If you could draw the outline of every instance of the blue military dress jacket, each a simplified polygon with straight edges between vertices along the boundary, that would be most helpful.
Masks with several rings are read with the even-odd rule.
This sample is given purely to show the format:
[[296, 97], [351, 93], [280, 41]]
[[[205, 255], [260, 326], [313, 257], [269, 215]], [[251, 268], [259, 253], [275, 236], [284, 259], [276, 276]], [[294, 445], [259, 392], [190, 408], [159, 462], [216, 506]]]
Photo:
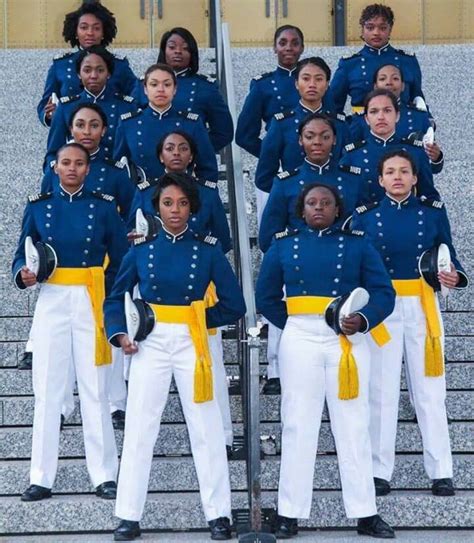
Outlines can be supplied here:
[[462, 278], [459, 287], [466, 286], [467, 278], [461, 265], [458, 260], [453, 246], [449, 222], [444, 204], [437, 199], [419, 198], [412, 195], [400, 203], [386, 195], [379, 203], [360, 207], [353, 213], [352, 228], [365, 230], [367, 236], [381, 256], [391, 279], [420, 279], [418, 261], [422, 253], [442, 243], [447, 244], [450, 250], [452, 261]]
[[42, 241], [52, 246], [57, 255], [58, 267], [81, 268], [103, 266], [106, 254], [110, 261], [105, 271], [106, 291], [110, 290], [122, 259], [128, 248], [125, 225], [118, 215], [114, 198], [106, 194], [88, 191], [83, 185], [75, 194], [71, 195], [58, 185], [52, 192], [31, 196], [25, 210], [19, 242], [14, 258], [12, 268], [15, 284], [21, 289], [26, 288], [21, 279], [20, 272], [25, 263], [24, 245], [26, 237], [30, 236], [34, 242]]
[[[227, 105], [224, 100], [214, 79], [205, 75], [193, 73], [189, 68], [176, 73], [177, 81], [177, 91], [172, 103], [176, 109], [184, 113], [197, 113], [208, 128], [209, 137], [213, 147], [216, 152], [232, 142], [234, 129], [231, 115]], [[149, 103], [144, 91], [143, 81], [138, 79], [134, 93], [134, 96], [140, 105], [145, 106]]]
[[243, 316], [246, 310], [242, 292], [230, 265], [215, 237], [196, 234], [189, 229], [178, 235], [174, 235], [161, 228], [157, 234], [150, 238], [137, 238], [123, 260], [112, 291], [104, 303], [105, 322], [107, 337], [114, 343], [113, 336], [126, 332], [126, 324], [124, 310], [124, 292], [132, 293], [134, 286], [138, 285], [139, 291], [143, 300], [149, 303], [168, 305], [186, 306], [197, 300], [202, 300], [210, 282], [214, 283], [218, 299], [218, 304], [206, 309], [207, 328], [212, 328], [231, 324]]
[[[229, 226], [224, 208], [219, 195], [218, 187], [216, 182], [203, 180], [194, 178], [198, 186], [200, 205], [199, 211], [191, 215], [189, 221], [190, 228], [196, 233], [213, 236], [218, 239], [224, 252], [227, 253], [231, 248], [231, 242]], [[136, 189], [132, 205], [129, 222], [129, 229], [135, 228], [135, 216], [136, 212], [139, 208], [146, 214], [157, 214], [152, 203], [152, 198], [155, 192], [158, 179], [151, 179], [143, 182], [138, 185]]]
[[341, 220], [350, 215], [362, 199], [362, 186], [360, 180], [360, 169], [352, 167], [339, 167], [336, 160], [330, 160], [326, 164], [319, 166], [305, 160], [301, 166], [295, 170], [282, 172], [276, 176], [271, 192], [262, 216], [259, 232], [259, 244], [262, 251], [267, 251], [275, 234], [287, 228], [302, 228], [305, 224], [301, 217], [296, 216], [295, 208], [298, 197], [305, 186], [312, 183], [322, 183], [336, 188], [342, 198], [344, 209], [341, 215]]
[[159, 160], [156, 154], [156, 149], [159, 142], [165, 135], [177, 130], [183, 131], [192, 137], [197, 147], [196, 172], [199, 177], [213, 181], [217, 181], [218, 176], [215, 152], [210, 142], [208, 133], [198, 114], [194, 113], [182, 113], [173, 106], [162, 112], [155, 110], [151, 105], [142, 110], [122, 115], [116, 133], [113, 157], [117, 160], [124, 156], [143, 169], [149, 178], [158, 177], [164, 173], [164, 167]]
[[[235, 137], [236, 143], [251, 154], [258, 158], [261, 154], [262, 141], [260, 137], [262, 122], [267, 126], [275, 114], [290, 110], [298, 104], [300, 97], [295, 85], [295, 69], [291, 70], [278, 66], [276, 70], [258, 76], [252, 79], [249, 91], [238, 119]], [[333, 110], [331, 99], [327, 93], [323, 100], [323, 109]]]
[[70, 138], [69, 121], [74, 110], [81, 104], [91, 103], [96, 104], [103, 110], [108, 120], [108, 124], [106, 132], [102, 142], [103, 151], [108, 156], [112, 156], [116, 131], [121, 115], [129, 112], [133, 112], [137, 111], [137, 105], [135, 101], [132, 97], [118, 93], [108, 84], [97, 96], [84, 89], [80, 93], [75, 95], [62, 97], [53, 116], [47, 142], [47, 147], [48, 159], [53, 159], [58, 149]]
[[[309, 115], [314, 112], [305, 107], [300, 102], [291, 110], [275, 114], [269, 125], [267, 133], [262, 141], [261, 152], [256, 171], [255, 178], [256, 185], [260, 190], [270, 192], [273, 180], [279, 171], [280, 165], [282, 170], [291, 170], [298, 167], [303, 162], [305, 155], [303, 148], [299, 143], [299, 136], [298, 131], [300, 123]], [[318, 111], [327, 115], [333, 120], [336, 128], [336, 142], [331, 154], [337, 161], [340, 157], [344, 146], [352, 140], [349, 135], [349, 128], [345, 121], [345, 115], [341, 114], [335, 115], [321, 107]]]
[[439, 198], [439, 194], [434, 185], [431, 165], [428, 157], [423, 147], [422, 141], [415, 138], [403, 138], [395, 133], [385, 140], [370, 133], [366, 139], [353, 143], [348, 144], [340, 161], [340, 165], [361, 168], [361, 180], [363, 188], [363, 203], [371, 203], [380, 201], [384, 196], [385, 192], [378, 182], [378, 164], [383, 155], [391, 151], [403, 149], [413, 157], [418, 169], [418, 179], [416, 187], [418, 196], [424, 195], [431, 198]]
[[378, 49], [365, 44], [363, 48], [356, 53], [341, 58], [330, 84], [330, 93], [337, 111], [343, 112], [347, 96], [351, 97], [351, 106], [356, 107], [362, 106], [366, 95], [373, 89], [373, 78], [378, 68], [387, 64], [392, 64], [398, 67], [403, 74], [405, 82], [405, 89], [401, 96], [403, 102], [411, 102], [417, 96], [423, 97], [422, 88], [422, 78], [419, 64], [414, 54], [393, 47], [389, 44]]
[[[42, 97], [37, 107], [38, 116], [41, 122], [48, 127], [50, 123], [45, 118], [44, 109], [53, 92], [57, 95], [58, 98], [79, 94], [82, 90], [82, 86], [76, 70], [76, 62], [81, 50], [78, 50], [65, 53], [54, 58], [48, 72]], [[126, 95], [130, 95], [133, 91], [135, 87], [137, 79], [130, 67], [129, 63], [126, 57], [119, 56], [114, 54], [114, 71], [109, 80], [109, 86], [116, 92]]]
[[[130, 177], [130, 173], [127, 165], [122, 162], [113, 160], [107, 157], [101, 147], [94, 153], [90, 155], [90, 173], [86, 176], [84, 184], [85, 188], [89, 190], [108, 194], [114, 197], [119, 210], [120, 215], [125, 222], [128, 220], [131, 206], [135, 193], [135, 186]], [[59, 186], [59, 178], [53, 168], [56, 161], [51, 161], [46, 168], [41, 184], [41, 193], [51, 192]]]
[[272, 323], [279, 328], [284, 328], [288, 316], [283, 294], [284, 286], [287, 297], [304, 296], [338, 297], [346, 294], [358, 287], [363, 287], [369, 292], [370, 301], [359, 313], [366, 319], [366, 332], [378, 325], [393, 311], [395, 294], [380, 256], [362, 232], [345, 232], [334, 225], [321, 231], [312, 229], [306, 226], [302, 229], [289, 230], [276, 234], [271, 246], [264, 256], [256, 288], [256, 300], [257, 310]]

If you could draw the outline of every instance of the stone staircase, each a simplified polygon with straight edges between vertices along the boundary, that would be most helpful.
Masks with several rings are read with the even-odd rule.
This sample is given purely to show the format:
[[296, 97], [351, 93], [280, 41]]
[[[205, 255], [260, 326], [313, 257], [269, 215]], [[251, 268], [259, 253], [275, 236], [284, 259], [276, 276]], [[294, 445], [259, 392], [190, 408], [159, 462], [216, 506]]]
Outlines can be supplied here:
[[[3, 204], [0, 213], [0, 520], [0, 534], [105, 532], [114, 529], [113, 504], [95, 497], [86, 471], [79, 410], [75, 410], [61, 434], [59, 468], [52, 499], [37, 503], [23, 503], [18, 498], [29, 482], [33, 402], [30, 372], [15, 369], [27, 338], [35, 299], [35, 293], [20, 293], [12, 286], [9, 269], [18, 234], [26, 195], [37, 190], [47, 131], [39, 125], [35, 115], [35, 104], [41, 92], [45, 74], [54, 51], [12, 51], [0, 52], [0, 65], [4, 78], [0, 123], [4, 166], [0, 174]], [[378, 499], [380, 511], [389, 522], [400, 528], [472, 528], [474, 516], [473, 433], [473, 383], [474, 337], [472, 288], [466, 292], [452, 295], [445, 304], [447, 400], [457, 493], [454, 497], [440, 498], [430, 495], [430, 483], [423, 471], [421, 441], [404, 381], [399, 416], [400, 421], [397, 440], [397, 458], [392, 495]], [[472, 101], [472, 92], [463, 74], [472, 73], [474, 46], [432, 46], [415, 48], [423, 70], [427, 98], [438, 123], [439, 138], [446, 155], [445, 171], [435, 180], [448, 206], [455, 244], [468, 272], [472, 274], [473, 252], [472, 231], [465, 210], [473, 210], [470, 170], [474, 153], [474, 139], [466, 127], [474, 126], [469, 105]], [[205, 529], [206, 525], [201, 510], [196, 477], [178, 396], [172, 391], [164, 415], [160, 438], [156, 446], [150, 481], [150, 494], [141, 524], [144, 529], [169, 531]], [[300, 525], [310, 528], [341, 528], [353, 526], [345, 517], [333, 441], [325, 411], [320, 437], [314, 481], [314, 494], [311, 518]], [[240, 106], [252, 76], [270, 70], [274, 55], [264, 50], [236, 49], [233, 53], [236, 95]], [[270, 508], [275, 506], [280, 458], [277, 454], [262, 460], [263, 505]], [[245, 462], [233, 459], [230, 463], [233, 508], [245, 508], [247, 503]], [[275, 435], [279, 447], [279, 397], [261, 396], [262, 433]], [[251, 174], [246, 186], [251, 236], [256, 236], [255, 211], [251, 182], [256, 162], [244, 153], [244, 166]], [[156, 51], [125, 50], [137, 74], [156, 59]], [[226, 366], [229, 375], [238, 374], [236, 341], [227, 338], [224, 342]], [[241, 396], [231, 396], [231, 404], [235, 435], [243, 434]], [[338, 57], [348, 52], [348, 48], [310, 49], [307, 54], [321, 55], [335, 68]], [[204, 51], [201, 71], [212, 74], [211, 51]], [[258, 269], [260, 256], [256, 248], [252, 250], [255, 274]], [[121, 448], [123, 432], [116, 432], [117, 445]], [[261, 352], [261, 373], [265, 374], [265, 355]], [[220, 183], [224, 199], [226, 184]]]

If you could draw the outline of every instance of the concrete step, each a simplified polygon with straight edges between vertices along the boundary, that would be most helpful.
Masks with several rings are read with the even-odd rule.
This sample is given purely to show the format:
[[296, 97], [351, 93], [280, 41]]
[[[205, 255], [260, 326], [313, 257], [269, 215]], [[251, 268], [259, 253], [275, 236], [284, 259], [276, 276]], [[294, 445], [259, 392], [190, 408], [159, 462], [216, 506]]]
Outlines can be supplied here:
[[[32, 431], [30, 427], [12, 427], [0, 429], [0, 459], [26, 459], [30, 457]], [[155, 446], [154, 454], [160, 456], [178, 456], [190, 454], [190, 447], [186, 428], [184, 424], [162, 424], [159, 438]], [[421, 438], [417, 423], [401, 422], [398, 426], [396, 448], [397, 452], [406, 452], [413, 453], [422, 451]], [[59, 456], [71, 458], [84, 457], [84, 450], [82, 432], [81, 427], [66, 427], [61, 434], [59, 449]], [[471, 437], [474, 426], [473, 422], [453, 422], [449, 424], [452, 450], [456, 453], [467, 453], [472, 452], [473, 446]], [[334, 443], [328, 422], [322, 422], [320, 431], [318, 451], [322, 453], [334, 453]], [[261, 434], [272, 434], [276, 436], [277, 446], [280, 447], [280, 423], [262, 423], [261, 428]], [[116, 431], [115, 435], [118, 448], [121, 450], [123, 438], [123, 431]], [[243, 429], [241, 424], [234, 424], [234, 435], [243, 435]]]
[[[113, 515], [114, 503], [88, 495], [63, 495], [39, 502], [23, 503], [16, 497], [5, 497], [0, 503], [0, 534], [23, 533], [59, 532], [110, 531], [118, 525]], [[377, 499], [379, 512], [385, 520], [395, 527], [420, 528], [437, 527], [452, 527], [463, 528], [470, 527], [472, 522], [473, 492], [463, 490], [452, 497], [434, 497], [427, 491], [394, 491], [391, 495]], [[204, 519], [198, 493], [150, 493], [148, 497], [141, 525], [145, 529], [163, 530], [198, 529], [207, 527]], [[300, 521], [300, 526], [314, 528], [349, 527], [355, 525], [355, 521], [346, 518], [343, 506], [341, 493], [337, 491], [314, 491], [311, 515], [308, 520]], [[232, 507], [237, 508], [245, 507], [247, 503], [246, 494], [238, 492], [232, 495]], [[275, 492], [263, 492], [262, 502], [265, 507], [274, 507], [277, 497]]]
[[[180, 458], [157, 458], [153, 460], [149, 484], [149, 492], [169, 492], [198, 491], [198, 485], [192, 457]], [[55, 494], [84, 494], [93, 492], [84, 459], [60, 459], [57, 475], [53, 490]], [[429, 489], [431, 484], [424, 471], [422, 455], [399, 454], [396, 460], [396, 468], [391, 483], [393, 489]], [[30, 464], [29, 460], [13, 460], [0, 463], [0, 495], [19, 495], [29, 486], [29, 474]], [[315, 490], [341, 489], [336, 455], [317, 455], [313, 484]], [[474, 488], [474, 473], [472, 469], [472, 455], [457, 454], [453, 456], [455, 486], [460, 490]], [[262, 488], [266, 490], [275, 490], [278, 486], [280, 463], [280, 457], [267, 457], [262, 462]], [[229, 462], [231, 485], [233, 490], [245, 490], [247, 485], [245, 461]]]
[[[34, 398], [29, 396], [13, 396], [0, 398], [0, 426], [31, 426], [33, 422]], [[449, 420], [456, 421], [474, 420], [474, 391], [448, 391], [446, 401], [447, 411]], [[261, 395], [261, 421], [280, 421], [280, 396], [271, 396]], [[180, 401], [177, 394], [170, 394], [163, 415], [163, 423], [169, 423], [184, 422]], [[409, 400], [408, 392], [401, 392], [399, 415], [399, 421], [414, 421], [415, 412]], [[231, 414], [233, 422], [243, 422], [241, 396], [230, 396]], [[78, 396], [75, 397], [76, 407], [73, 413], [67, 420], [67, 425], [76, 425], [81, 424], [81, 418]], [[329, 420], [326, 406], [323, 413], [323, 420]]]

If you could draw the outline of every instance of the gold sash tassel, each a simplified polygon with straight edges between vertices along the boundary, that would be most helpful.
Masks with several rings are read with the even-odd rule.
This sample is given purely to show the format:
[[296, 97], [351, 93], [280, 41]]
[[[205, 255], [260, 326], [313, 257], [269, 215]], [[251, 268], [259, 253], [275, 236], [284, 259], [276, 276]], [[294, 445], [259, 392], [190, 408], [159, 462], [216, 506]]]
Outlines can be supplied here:
[[52, 284], [70, 286], [86, 286], [91, 302], [95, 323], [95, 365], [98, 366], [110, 364], [112, 360], [111, 348], [108, 342], [104, 328], [103, 309], [103, 305], [105, 297], [105, 288], [104, 271], [103, 267], [80, 268], [57, 268], [52, 275], [47, 281], [48, 284]]
[[438, 377], [444, 375], [444, 360], [441, 342], [441, 338], [442, 332], [436, 304], [436, 296], [434, 290], [422, 278], [411, 280], [396, 280], [392, 281], [397, 296], [419, 296], [421, 300], [421, 304], [426, 318], [425, 360], [425, 376], [430, 377]]

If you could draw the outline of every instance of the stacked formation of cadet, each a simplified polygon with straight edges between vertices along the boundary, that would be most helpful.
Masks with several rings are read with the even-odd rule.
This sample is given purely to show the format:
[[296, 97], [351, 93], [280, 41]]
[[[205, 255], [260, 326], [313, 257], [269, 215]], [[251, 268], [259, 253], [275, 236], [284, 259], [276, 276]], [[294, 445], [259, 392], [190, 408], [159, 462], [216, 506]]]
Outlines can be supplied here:
[[[233, 246], [219, 190], [216, 154], [234, 139], [233, 120], [214, 80], [199, 73], [199, 50], [194, 36], [184, 28], [176, 27], [163, 34], [157, 59], [139, 80], [126, 60], [106, 50], [118, 32], [113, 14], [96, 0], [65, 16], [63, 37], [75, 49], [53, 60], [37, 110], [40, 121], [49, 128], [41, 185], [27, 203], [13, 269], [14, 284], [21, 290], [41, 283], [28, 344], [18, 368], [32, 369], [35, 400], [30, 485], [20, 498], [26, 502], [50, 499], [57, 471], [60, 431], [74, 408], [74, 389], [78, 389], [88, 472], [98, 498], [116, 499], [115, 514], [120, 520], [113, 539], [124, 542], [139, 537], [154, 448], [172, 377], [176, 384], [188, 428], [204, 513], [213, 540], [231, 539], [231, 498], [228, 461], [232, 456], [233, 433], [220, 329], [239, 320], [246, 312], [242, 291], [225, 255]], [[298, 519], [309, 519], [320, 421], [327, 401], [338, 458], [343, 500], [347, 517], [357, 519], [358, 534], [393, 539], [395, 530], [378, 515], [375, 497], [389, 494], [394, 462], [402, 361], [422, 437], [425, 468], [435, 496], [454, 495], [452, 463], [445, 404], [444, 330], [436, 292], [464, 288], [468, 280], [453, 248], [447, 212], [435, 186], [434, 176], [443, 169], [444, 155], [434, 139], [435, 122], [423, 96], [420, 65], [414, 55], [389, 45], [395, 16], [388, 6], [375, 3], [364, 8], [359, 21], [364, 48], [340, 61], [334, 76], [322, 57], [303, 58], [304, 37], [300, 29], [288, 24], [277, 29], [273, 40], [278, 68], [254, 78], [236, 124], [235, 141], [258, 159], [255, 180], [260, 247], [264, 255], [256, 286], [256, 306], [268, 328], [268, 371], [262, 394], [281, 394], [282, 449], [275, 534], [283, 540], [298, 535]], [[124, 430], [124, 445], [119, 466], [114, 429]], [[348, 97], [352, 111], [344, 115]]]

